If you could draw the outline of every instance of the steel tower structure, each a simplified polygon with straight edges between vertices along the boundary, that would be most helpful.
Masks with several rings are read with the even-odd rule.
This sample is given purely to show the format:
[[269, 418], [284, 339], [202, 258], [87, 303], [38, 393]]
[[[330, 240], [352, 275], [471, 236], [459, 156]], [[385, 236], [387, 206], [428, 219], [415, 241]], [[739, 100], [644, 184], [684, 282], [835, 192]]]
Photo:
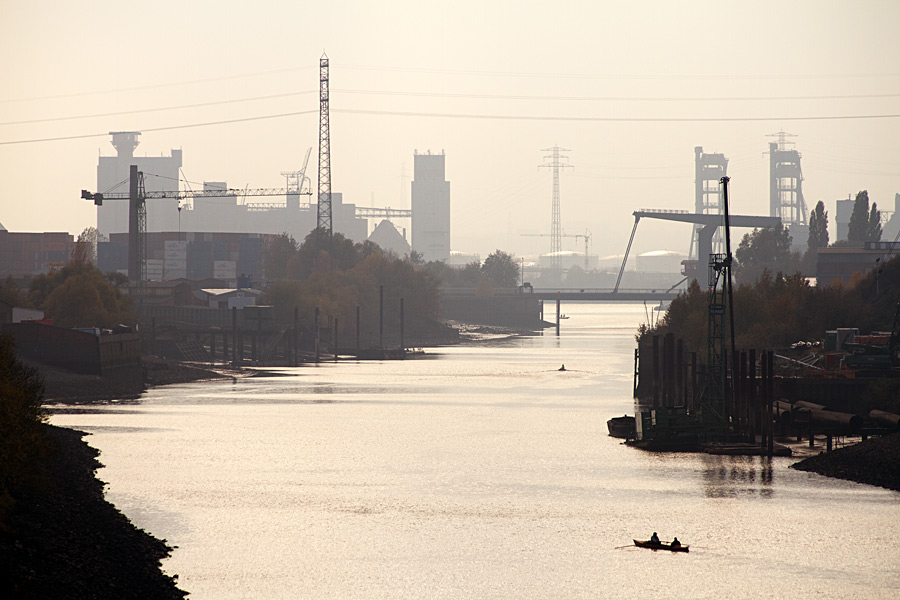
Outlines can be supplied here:
[[[785, 227], [798, 226], [806, 226], [808, 215], [802, 189], [802, 171], [800, 162], [801, 156], [797, 150], [787, 150], [788, 144], [794, 144], [786, 139], [795, 136], [781, 131], [767, 137], [776, 137], [778, 141], [769, 143], [770, 165], [770, 215], [780, 217]], [[803, 239], [805, 244], [805, 235]]]
[[[327, 250], [331, 257], [333, 246], [332, 196], [331, 185], [330, 152], [329, 103], [329, 62], [327, 56], [323, 54], [320, 60], [320, 114], [319, 137], [318, 174], [317, 227], [316, 232], [316, 263], [321, 250]], [[320, 238], [327, 236], [326, 241]]]
[[[695, 146], [695, 214], [722, 214], [723, 201], [722, 197], [723, 193], [721, 179], [727, 175], [728, 160], [722, 153], [704, 153], [702, 146]], [[689, 258], [700, 258], [698, 237], [702, 225], [696, 224], [693, 229], [689, 253]], [[718, 231], [714, 234], [713, 243], [713, 250], [722, 253], [722, 239]]]
[[541, 151], [552, 152], [552, 154], [543, 157], [552, 161], [548, 164], [539, 165], [539, 168], [552, 168], [553, 177], [552, 198], [551, 239], [551, 251], [552, 270], [558, 276], [561, 270], [561, 242], [562, 234], [560, 218], [559, 173], [560, 168], [574, 168], [573, 165], [561, 163], [561, 159], [568, 160], [568, 157], [560, 154], [560, 151], [571, 151], [569, 150], [555, 146]]

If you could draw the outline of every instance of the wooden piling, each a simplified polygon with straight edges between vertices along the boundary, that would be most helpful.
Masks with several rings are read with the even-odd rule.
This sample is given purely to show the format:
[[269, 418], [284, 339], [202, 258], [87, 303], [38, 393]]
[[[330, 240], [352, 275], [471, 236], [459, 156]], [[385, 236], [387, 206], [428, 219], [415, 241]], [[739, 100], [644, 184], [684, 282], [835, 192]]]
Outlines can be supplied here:
[[557, 292], [556, 303], [556, 331], [557, 337], [560, 333], [560, 314], [561, 316], [560, 307], [560, 292]]
[[691, 376], [690, 407], [692, 411], [695, 406], [698, 393], [698, 369], [697, 352], [691, 352]]
[[652, 337], [652, 402], [654, 408], [660, 408], [660, 343], [659, 336], [655, 334]]
[[757, 364], [756, 349], [750, 349], [748, 359], [748, 374], [747, 407], [749, 436], [751, 440], [755, 440], [756, 436], [759, 431], [758, 424], [758, 400], [757, 377]]
[[664, 366], [665, 406], [670, 407], [675, 406], [675, 334], [670, 332], [666, 334], [664, 344], [664, 355], [665, 359]]
[[774, 420], [772, 415], [775, 391], [774, 364], [774, 351], [769, 349], [766, 353], [766, 359], [768, 366], [767, 397], [766, 415], [769, 433], [768, 437], [767, 456], [771, 458], [774, 454]]
[[683, 406], [686, 404], [685, 379], [685, 368], [683, 340], [680, 338], [676, 340], [675, 361], [675, 400], [674, 404], [677, 406]]
[[748, 366], [747, 361], [748, 357], [746, 351], [739, 352], [739, 367], [738, 371], [740, 384], [738, 388], [739, 392], [737, 396], [737, 433], [742, 437], [748, 435], [747, 408], [748, 378]]
[[758, 423], [761, 442], [761, 451], [767, 448], [768, 439], [767, 437], [768, 431], [765, 425], [766, 421], [764, 417], [767, 393], [768, 363], [765, 357], [765, 350], [761, 356], [760, 369], [761, 380], [757, 392]]
[[238, 363], [237, 350], [238, 335], [237, 332], [237, 318], [236, 307], [232, 307], [232, 365], [236, 367]]
[[293, 356], [293, 362], [294, 366], [299, 366], [299, 307], [294, 306], [294, 320], [292, 336]]
[[634, 358], [633, 381], [633, 397], [637, 396], [638, 381], [639, 369], [639, 349], [637, 346], [634, 350]]
[[320, 310], [317, 306], [314, 311], [314, 342], [315, 362], [318, 363], [320, 362]]

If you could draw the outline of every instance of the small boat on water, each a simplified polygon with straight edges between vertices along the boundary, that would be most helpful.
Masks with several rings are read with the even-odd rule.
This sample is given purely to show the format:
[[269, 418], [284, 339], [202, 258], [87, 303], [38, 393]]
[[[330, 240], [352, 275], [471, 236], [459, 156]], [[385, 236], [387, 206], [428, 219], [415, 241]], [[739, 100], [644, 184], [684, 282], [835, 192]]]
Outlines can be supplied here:
[[633, 540], [635, 546], [655, 550], [665, 550], [673, 552], [689, 552], [689, 545], [681, 545], [673, 546], [669, 543], [659, 542]]
[[620, 417], [614, 417], [608, 420], [607, 424], [610, 436], [619, 438], [632, 439], [636, 436], [636, 422], [634, 416], [624, 415]]
[[560, 314], [559, 317], [561, 319], [566, 319], [570, 318], [568, 316], [564, 314]]

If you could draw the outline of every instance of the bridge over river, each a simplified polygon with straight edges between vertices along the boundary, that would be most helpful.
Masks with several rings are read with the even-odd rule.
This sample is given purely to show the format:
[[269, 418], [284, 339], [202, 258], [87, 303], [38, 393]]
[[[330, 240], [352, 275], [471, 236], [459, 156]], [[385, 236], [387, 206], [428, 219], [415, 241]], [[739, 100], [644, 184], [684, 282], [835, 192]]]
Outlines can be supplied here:
[[[607, 302], [639, 302], [643, 301], [656, 302], [664, 302], [671, 301], [678, 295], [679, 291], [672, 288], [646, 289], [634, 289], [592, 288], [533, 288], [527, 285], [517, 288], [494, 288], [492, 298], [509, 297], [531, 298], [537, 300], [554, 301], [558, 298], [562, 301]], [[479, 296], [475, 288], [445, 288], [441, 290], [441, 298], [473, 298]]]
[[587, 288], [567, 289], [541, 289], [535, 288], [532, 293], [536, 298], [547, 301], [553, 301], [558, 298], [562, 301], [607, 302], [625, 302], [638, 301], [667, 302], [673, 300], [680, 292], [660, 289], [620, 289], [616, 291], [609, 289], [591, 289]]

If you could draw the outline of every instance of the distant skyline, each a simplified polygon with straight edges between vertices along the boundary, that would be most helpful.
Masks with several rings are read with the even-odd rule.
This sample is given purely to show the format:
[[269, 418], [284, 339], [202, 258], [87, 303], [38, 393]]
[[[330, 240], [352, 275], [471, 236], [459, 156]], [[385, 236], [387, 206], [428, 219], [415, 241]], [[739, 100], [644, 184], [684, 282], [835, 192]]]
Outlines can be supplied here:
[[[451, 186], [451, 247], [484, 256], [498, 248], [522, 256], [549, 251], [550, 238], [522, 234], [550, 233], [552, 181], [543, 149], [560, 145], [574, 167], [560, 173], [561, 226], [568, 235], [592, 232], [592, 254], [623, 254], [637, 209], [693, 210], [694, 146], [727, 156], [733, 213], [768, 215], [768, 144], [783, 130], [801, 154], [807, 209], [824, 200], [834, 241], [835, 202], [865, 189], [881, 210], [891, 210], [900, 185], [900, 1], [827, 2], [572, 2], [555, 7], [532, 1], [512, 3], [331, 2], [318, 6], [290, 2], [160, 1], [151, 5], [101, 0], [88, 7], [52, 0], [7, 4], [0, 11], [0, 82], [0, 222], [11, 231], [68, 231], [76, 235], [97, 221], [93, 205], [79, 198], [80, 190], [96, 188], [98, 156], [114, 156], [108, 131], [142, 131], [136, 155], [168, 155], [171, 149], [183, 150], [183, 177], [196, 189], [205, 181], [227, 181], [232, 188], [284, 186], [281, 172], [299, 168], [308, 147], [313, 147], [308, 173], [315, 184], [318, 120], [318, 61], [324, 51], [330, 58], [332, 189], [358, 205], [409, 209], [414, 152], [446, 152], [446, 177]], [[690, 226], [641, 221], [632, 253], [656, 250], [689, 251]], [[562, 249], [583, 251], [583, 241], [570, 236], [562, 240]]]

